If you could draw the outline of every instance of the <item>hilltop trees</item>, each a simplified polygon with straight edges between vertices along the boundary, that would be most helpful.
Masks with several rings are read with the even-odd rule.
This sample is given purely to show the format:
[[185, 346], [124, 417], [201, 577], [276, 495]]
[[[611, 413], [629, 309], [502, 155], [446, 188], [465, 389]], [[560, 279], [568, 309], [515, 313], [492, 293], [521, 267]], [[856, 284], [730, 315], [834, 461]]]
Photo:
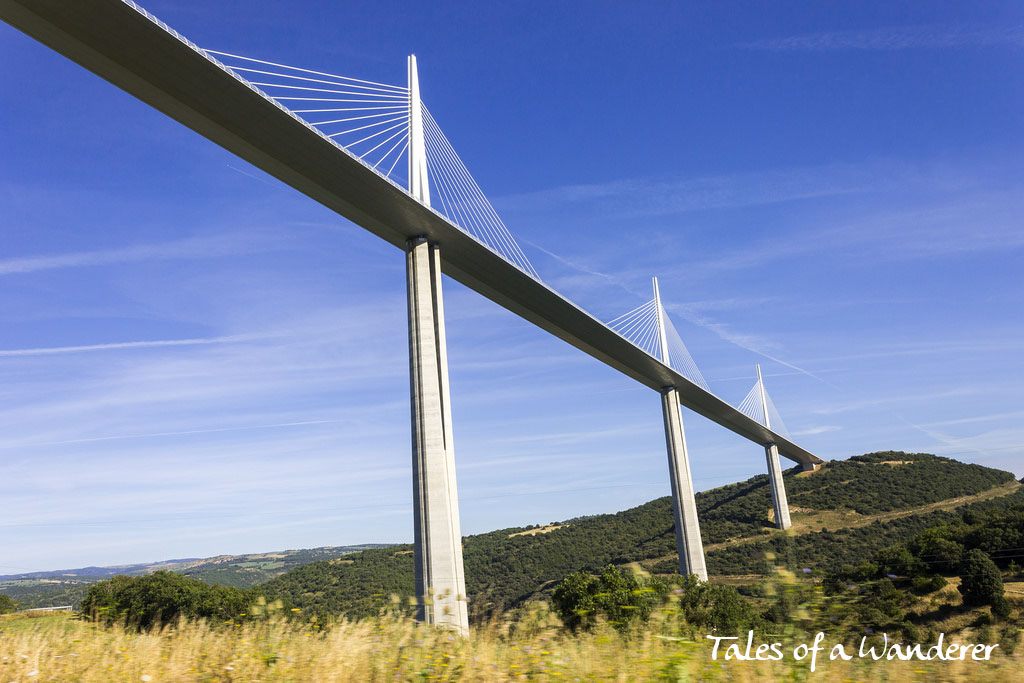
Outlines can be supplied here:
[[896, 615], [911, 598], [905, 591], [926, 594], [941, 590], [948, 582], [938, 572], [959, 575], [961, 582], [958, 588], [967, 609], [991, 606], [992, 616], [1002, 620], [1010, 620], [1014, 608], [1005, 596], [999, 562], [1007, 564], [1024, 542], [1024, 506], [1016, 505], [1006, 508], [987, 507], [983, 504], [962, 511], [957, 517], [923, 530], [910, 541], [876, 551], [871, 559], [857, 566], [847, 565], [827, 575], [823, 586], [827, 595], [843, 595], [857, 605], [860, 623], [877, 627], [893, 627]]
[[[870, 562], [862, 562], [858, 567], [846, 566], [834, 572], [837, 582], [847, 579], [862, 581], [885, 578], [915, 579], [932, 576], [936, 572], [959, 575], [964, 579], [960, 588], [966, 606], [990, 604], [996, 594], [1003, 595], [999, 563], [1011, 564], [1012, 552], [1024, 546], [1024, 505], [1017, 504], [1007, 508], [985, 508], [981, 505], [965, 509], [957, 516], [945, 513], [947, 520], [922, 530], [911, 540], [875, 551]], [[1019, 496], [1007, 497], [1007, 501], [1020, 500]]]

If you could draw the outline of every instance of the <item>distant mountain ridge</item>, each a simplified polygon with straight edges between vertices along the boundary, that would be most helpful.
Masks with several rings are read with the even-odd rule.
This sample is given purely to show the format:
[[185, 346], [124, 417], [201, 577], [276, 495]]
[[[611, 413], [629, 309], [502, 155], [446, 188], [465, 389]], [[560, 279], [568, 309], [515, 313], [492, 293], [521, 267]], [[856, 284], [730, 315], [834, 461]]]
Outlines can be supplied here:
[[247, 588], [264, 582], [297, 567], [313, 562], [332, 559], [369, 549], [386, 548], [390, 544], [359, 544], [346, 546], [334, 546], [237, 555], [222, 555], [205, 558], [189, 558], [103, 567], [92, 567], [25, 573], [0, 576], [0, 594], [6, 594], [24, 607], [38, 607], [78, 603], [90, 584], [117, 575], [143, 575], [162, 570], [175, 571], [211, 583]]
[[58, 579], [66, 577], [72, 577], [107, 578], [118, 574], [133, 575], [148, 573], [162, 569], [173, 570], [190, 563], [200, 562], [204, 558], [182, 558], [156, 562], [106, 566], [93, 566], [71, 569], [53, 570], [4, 575], [0, 575], [0, 581], [39, 579]]
[[[309, 549], [297, 549], [236, 555], [221, 555], [203, 558], [185, 558], [133, 564], [104, 566], [92, 566], [80, 568], [33, 572], [18, 574], [0, 575], [0, 581], [39, 579], [87, 578], [98, 580], [117, 575], [140, 575], [162, 570], [174, 571], [190, 575], [202, 574], [213, 569], [221, 569], [265, 561], [279, 561], [281, 565], [296, 565], [374, 548], [387, 547], [392, 544], [371, 544], [344, 546], [327, 546]], [[243, 582], [252, 585], [259, 582]]]

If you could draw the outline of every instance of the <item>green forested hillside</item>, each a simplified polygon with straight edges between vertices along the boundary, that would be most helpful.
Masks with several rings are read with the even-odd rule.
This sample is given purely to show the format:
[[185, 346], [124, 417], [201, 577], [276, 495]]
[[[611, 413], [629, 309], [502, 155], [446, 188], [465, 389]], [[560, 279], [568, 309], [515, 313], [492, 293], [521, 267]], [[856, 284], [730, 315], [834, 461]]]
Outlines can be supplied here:
[[[763, 574], [780, 562], [790, 567], [829, 570], [839, 565], [857, 563], [881, 548], [906, 541], [928, 528], [941, 524], [959, 522], [963, 510], [982, 511], [995, 508], [1024, 504], [1024, 487], [1017, 487], [1012, 493], [989, 500], [974, 502], [957, 508], [930, 511], [898, 518], [879, 521], [864, 526], [791, 535], [775, 534], [766, 540], [737, 544], [710, 551], [707, 556], [709, 572], [713, 574]], [[674, 561], [655, 564], [650, 570], [661, 573], [677, 570]], [[768, 561], [765, 554], [770, 552], [775, 559]]]
[[225, 555], [209, 558], [176, 560], [111, 567], [92, 567], [15, 575], [0, 576], [0, 595], [7, 595], [22, 608], [62, 605], [78, 605], [90, 587], [99, 581], [115, 576], [142, 576], [163, 570], [177, 572], [213, 584], [242, 588], [247, 588], [266, 581], [297, 567], [317, 561], [335, 558], [370, 548], [385, 547], [384, 543], [329, 547], [240, 555]]
[[312, 562], [332, 559], [368, 549], [387, 546], [384, 544], [363, 544], [357, 545], [281, 551], [269, 553], [215, 557], [201, 560], [176, 570], [188, 576], [199, 579], [209, 584], [248, 588], [280, 575], [292, 569]]
[[[868, 556], [881, 547], [912, 538], [927, 527], [956, 515], [949, 509], [962, 505], [998, 507], [1024, 501], [1024, 496], [1009, 473], [929, 455], [885, 451], [830, 463], [816, 473], [785, 472], [785, 479], [794, 518], [794, 535], [774, 531], [769, 518], [771, 506], [766, 476], [696, 494], [711, 574], [751, 574], [767, 571], [766, 551], [793, 567], [833, 567]], [[479, 620], [512, 607], [577, 570], [598, 571], [606, 565], [643, 561], [659, 573], [677, 571], [671, 501], [666, 497], [620, 513], [570, 520], [545, 533], [519, 534], [526, 529], [507, 529], [464, 538], [464, 554], [471, 618]], [[364, 551], [339, 560], [314, 563], [291, 571], [263, 585], [263, 590], [307, 611], [361, 615], [375, 614], [393, 594], [410, 597], [413, 590], [411, 545]], [[825, 517], [832, 526], [821, 531]], [[989, 496], [989, 500], [958, 499]]]

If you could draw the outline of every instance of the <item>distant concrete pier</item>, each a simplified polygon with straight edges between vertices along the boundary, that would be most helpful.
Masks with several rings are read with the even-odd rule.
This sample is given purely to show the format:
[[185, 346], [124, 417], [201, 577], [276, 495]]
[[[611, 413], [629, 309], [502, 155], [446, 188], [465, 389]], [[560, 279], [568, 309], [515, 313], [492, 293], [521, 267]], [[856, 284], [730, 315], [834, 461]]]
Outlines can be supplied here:
[[782, 474], [777, 446], [773, 443], [765, 447], [771, 493], [776, 526], [780, 529], [784, 530], [791, 528], [791, 521], [789, 507]]
[[[672, 500], [680, 573], [684, 575], [694, 574], [701, 580], [706, 581], [708, 577], [699, 525], [693, 484], [688, 457], [678, 391], [674, 386], [661, 389], [662, 405], [672, 496]], [[653, 278], [654, 297], [659, 330], [661, 359], [667, 366], [669, 362], [669, 350], [657, 278]]]
[[684, 575], [694, 574], [703, 582], [708, 578], [698, 518], [692, 478], [689, 464], [678, 394], [675, 388], [669, 387], [662, 391], [662, 403], [672, 494], [672, 499], [680, 573]]
[[[780, 462], [779, 452], [776, 443], [769, 443], [765, 447], [769, 481], [776, 525], [780, 529], [785, 530], [791, 528], [791, 519]], [[765, 426], [771, 430], [771, 421], [760, 366], [757, 364], [757, 375]]]

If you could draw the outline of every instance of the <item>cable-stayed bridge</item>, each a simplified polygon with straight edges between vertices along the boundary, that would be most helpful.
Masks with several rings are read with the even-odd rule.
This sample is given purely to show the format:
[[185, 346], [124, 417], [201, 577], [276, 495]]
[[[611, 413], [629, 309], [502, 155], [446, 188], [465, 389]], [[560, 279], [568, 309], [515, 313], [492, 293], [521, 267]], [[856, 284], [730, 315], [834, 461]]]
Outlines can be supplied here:
[[765, 448], [777, 526], [790, 526], [779, 458], [780, 454], [810, 469], [822, 461], [788, 438], [760, 377], [751, 392], [737, 408], [712, 393], [664, 308], [655, 278], [652, 299], [606, 324], [545, 284], [473, 178], [420, 96], [416, 58], [409, 57], [406, 84], [387, 84], [198, 47], [130, 0], [0, 0], [1, 19], [404, 251], [407, 266], [413, 453], [416, 583], [424, 620], [466, 630], [467, 624], [441, 280], [442, 272], [661, 394], [681, 572], [707, 577], [680, 408], [680, 404]]

